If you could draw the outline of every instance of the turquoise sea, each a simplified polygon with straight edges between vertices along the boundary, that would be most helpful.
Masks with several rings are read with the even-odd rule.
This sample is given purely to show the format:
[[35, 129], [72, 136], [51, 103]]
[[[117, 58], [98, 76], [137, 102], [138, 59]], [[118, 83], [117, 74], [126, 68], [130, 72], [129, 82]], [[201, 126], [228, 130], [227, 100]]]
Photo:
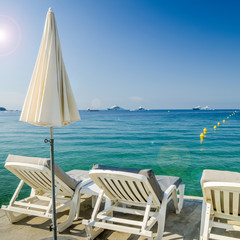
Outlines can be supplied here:
[[[226, 118], [235, 111], [232, 110], [196, 111], [190, 110], [152, 110], [148, 111], [100, 111], [94, 112], [80, 111], [82, 120], [61, 128], [54, 128], [55, 144], [55, 162], [66, 171], [73, 169], [82, 169], [89, 170], [95, 163], [108, 165], [141, 168], [152, 168], [156, 174], [172, 175], [181, 177], [186, 186], [185, 195], [201, 196], [200, 180], [203, 169], [213, 169], [239, 171], [240, 155], [240, 113], [236, 113], [228, 119]], [[9, 154], [43, 157], [49, 157], [49, 144], [44, 143], [44, 139], [49, 137], [49, 128], [35, 126], [19, 121], [20, 112], [0, 112], [0, 205], [8, 203], [20, 180], [4, 168], [4, 162]], [[199, 135], [200, 135], [205, 127], [208, 131], [204, 140], [201, 144]], [[25, 186], [24, 191], [20, 197], [28, 194], [29, 189]], [[218, 122], [222, 124], [216, 130], [212, 129]], [[224, 118], [227, 123], [222, 123]]]

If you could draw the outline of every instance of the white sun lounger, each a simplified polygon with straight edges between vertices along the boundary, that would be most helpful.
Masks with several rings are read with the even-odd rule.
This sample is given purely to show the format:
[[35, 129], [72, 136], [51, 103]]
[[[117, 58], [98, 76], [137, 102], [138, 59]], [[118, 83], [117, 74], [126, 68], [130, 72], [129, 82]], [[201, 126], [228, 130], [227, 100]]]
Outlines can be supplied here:
[[[230, 237], [212, 233], [212, 228], [216, 228], [235, 231], [240, 231], [240, 225], [239, 227], [240, 219], [240, 173], [236, 172], [223, 171], [211, 170], [204, 170], [202, 175], [201, 182], [203, 194], [204, 199], [203, 200], [201, 221], [200, 236], [200, 240], [214, 239], [227, 240], [240, 239], [238, 238]], [[236, 226], [236, 222], [238, 223]]]
[[[5, 167], [14, 174], [21, 180], [8, 206], [3, 205], [2, 208], [12, 223], [19, 221], [29, 215], [42, 217], [52, 219], [52, 208], [51, 185], [51, 179], [50, 160], [45, 158], [27, 157], [13, 155], [9, 155], [5, 163]], [[78, 216], [80, 205], [80, 199], [79, 195], [81, 187], [90, 182], [91, 180], [88, 176], [88, 171], [80, 170], [76, 170], [70, 171], [68, 175], [59, 167], [55, 163], [55, 175], [56, 197], [56, 211], [57, 213], [69, 207], [69, 213], [68, 218], [57, 226], [57, 229], [60, 233], [73, 224], [74, 217], [78, 218]], [[17, 201], [18, 196], [25, 182], [28, 185], [32, 188], [30, 196], [26, 198]], [[71, 175], [78, 175], [78, 179], [71, 178]]]
[[[88, 235], [88, 239], [93, 239], [105, 229], [129, 233], [148, 237], [148, 239], [153, 239], [152, 227], [157, 223], [158, 224], [156, 240], [162, 239], [164, 229], [167, 204], [172, 198], [176, 209], [176, 213], [180, 213], [183, 204], [184, 190], [184, 185], [179, 184], [183, 181], [179, 178], [166, 176], [155, 176], [152, 170], [145, 170], [104, 166], [94, 166], [94, 169], [89, 172], [89, 175], [98, 187], [101, 189], [95, 206], [90, 220], [83, 220], [83, 222], [86, 226], [86, 230]], [[99, 211], [100, 205], [104, 196], [109, 199], [106, 203], [103, 211]], [[131, 219], [130, 216], [140, 216], [142, 220]], [[116, 212], [121, 213], [125, 213], [120, 217], [114, 216]], [[178, 202], [177, 191], [180, 191], [180, 197]]]

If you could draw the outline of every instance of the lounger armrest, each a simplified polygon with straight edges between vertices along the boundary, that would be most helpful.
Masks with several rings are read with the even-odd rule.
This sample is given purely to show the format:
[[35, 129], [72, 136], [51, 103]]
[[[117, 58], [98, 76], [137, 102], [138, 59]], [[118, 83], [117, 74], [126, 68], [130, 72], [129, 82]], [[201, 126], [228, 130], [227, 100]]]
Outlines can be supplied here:
[[171, 194], [175, 191], [176, 191], [176, 186], [175, 185], [171, 185], [171, 186], [167, 188], [167, 189], [164, 193], [163, 195], [162, 204], [167, 204], [168, 199]]
[[81, 182], [80, 185], [81, 188], [86, 185], [93, 181], [90, 177], [86, 179]]

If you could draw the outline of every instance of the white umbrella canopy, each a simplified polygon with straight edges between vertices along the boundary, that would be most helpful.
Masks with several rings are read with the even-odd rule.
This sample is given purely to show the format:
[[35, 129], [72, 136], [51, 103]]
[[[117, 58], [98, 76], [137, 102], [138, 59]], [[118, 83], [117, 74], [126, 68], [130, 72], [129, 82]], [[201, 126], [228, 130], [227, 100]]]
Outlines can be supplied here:
[[34, 70], [20, 118], [20, 121], [28, 122], [35, 125], [46, 126], [61, 126], [70, 124], [72, 122], [80, 120], [80, 116], [77, 107], [69, 81], [62, 55], [58, 33], [54, 14], [50, 8], [47, 14], [44, 31], [38, 55]]
[[50, 142], [51, 152], [52, 191], [52, 203], [54, 239], [55, 240], [57, 239], [56, 214], [55, 189], [54, 170], [54, 150], [53, 127], [56, 126], [58, 127], [70, 124], [72, 122], [80, 120], [80, 116], [77, 107], [71, 88], [63, 60], [57, 28], [54, 14], [50, 8], [47, 14], [43, 35], [37, 59], [29, 87], [20, 118], [20, 121], [22, 121], [36, 125], [43, 126], [47, 126], [51, 128], [51, 139], [49, 140], [45, 139], [45, 142]]

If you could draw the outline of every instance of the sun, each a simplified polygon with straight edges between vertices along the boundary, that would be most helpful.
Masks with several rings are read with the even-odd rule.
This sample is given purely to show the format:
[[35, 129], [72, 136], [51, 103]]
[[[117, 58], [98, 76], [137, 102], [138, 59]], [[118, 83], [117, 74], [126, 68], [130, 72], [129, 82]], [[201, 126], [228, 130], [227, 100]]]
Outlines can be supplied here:
[[7, 39], [7, 34], [5, 30], [4, 29], [0, 29], [0, 43], [4, 43]]
[[21, 40], [21, 30], [19, 25], [12, 17], [5, 15], [1, 15], [0, 13], [0, 57], [7, 56], [8, 56], [12, 54], [16, 51], [20, 44]]

